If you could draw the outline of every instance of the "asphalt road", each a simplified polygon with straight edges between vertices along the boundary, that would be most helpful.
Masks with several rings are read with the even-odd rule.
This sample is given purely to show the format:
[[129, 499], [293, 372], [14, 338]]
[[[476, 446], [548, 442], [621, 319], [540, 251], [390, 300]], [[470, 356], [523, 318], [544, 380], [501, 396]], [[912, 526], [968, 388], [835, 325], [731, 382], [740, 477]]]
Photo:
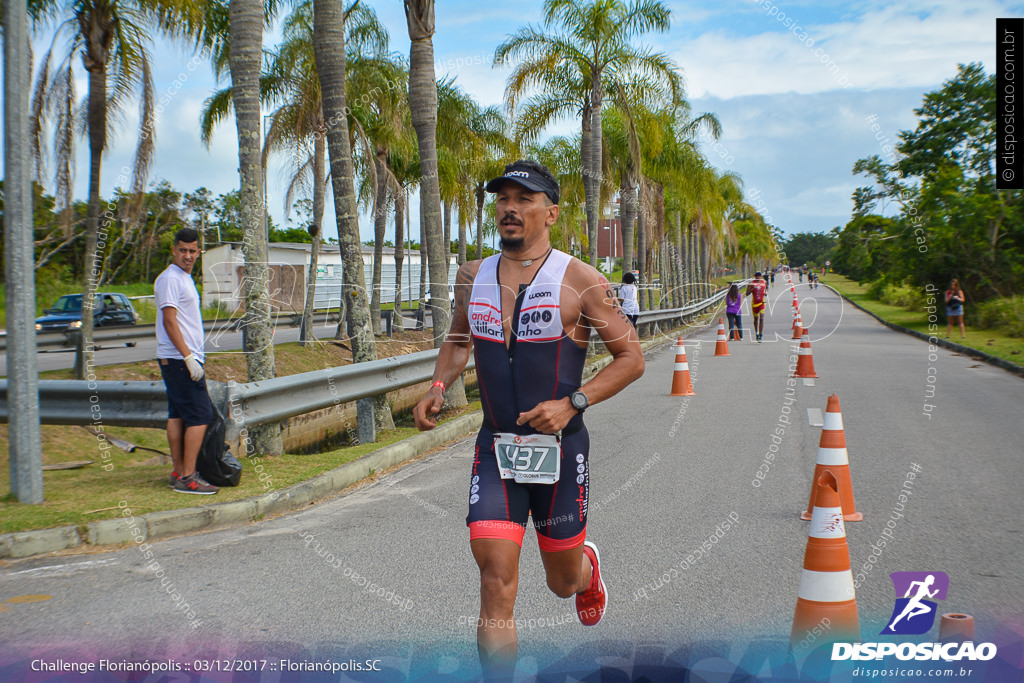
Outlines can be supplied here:
[[[786, 387], [796, 347], [790, 340], [790, 294], [778, 283], [763, 344], [733, 342], [729, 358], [714, 357], [714, 329], [691, 336], [686, 343], [696, 397], [668, 397], [674, 353], [669, 345], [649, 353], [645, 377], [586, 414], [592, 441], [589, 537], [599, 545], [611, 603], [603, 622], [592, 629], [577, 624], [571, 602], [547, 591], [532, 531], [524, 543], [516, 615], [520, 622], [520, 674], [572, 672], [579, 677], [599, 664], [621, 668], [627, 681], [643, 672], [687, 663], [706, 672], [700, 680], [729, 680], [733, 661], [761, 670], [757, 647], [778, 654], [789, 640], [808, 526], [798, 515], [806, 506], [821, 428], [808, 423], [833, 391], [841, 400], [857, 507], [865, 521], [846, 524], [864, 640], [874, 640], [893, 609], [894, 590], [887, 574], [896, 571], [944, 571], [950, 576], [949, 594], [938, 610], [974, 615], [979, 639], [1021, 643], [1024, 632], [1024, 500], [1021, 496], [1024, 380], [887, 329], [825, 289], [800, 290], [804, 320], [812, 329], [813, 359], [819, 378]], [[473, 441], [471, 437], [308, 510], [236, 529], [155, 542], [151, 547], [8, 563], [0, 574], [0, 651], [7, 662], [32, 655], [143, 658], [189, 663], [236, 657], [271, 661], [278, 670], [235, 680], [283, 680], [280, 661], [379, 660], [384, 673], [356, 676], [353, 680], [470, 680], [479, 676], [474, 625], [478, 609], [478, 580], [464, 527]], [[170, 583], [188, 604], [189, 618], [165, 591]], [[775, 458], [765, 462], [777, 426], [783, 431]], [[892, 537], [869, 561], [889, 520]], [[31, 594], [51, 597], [15, 605], [10, 599]], [[148, 512], [142, 497], [124, 502], [129, 509]], [[925, 399], [932, 376], [935, 396]]]

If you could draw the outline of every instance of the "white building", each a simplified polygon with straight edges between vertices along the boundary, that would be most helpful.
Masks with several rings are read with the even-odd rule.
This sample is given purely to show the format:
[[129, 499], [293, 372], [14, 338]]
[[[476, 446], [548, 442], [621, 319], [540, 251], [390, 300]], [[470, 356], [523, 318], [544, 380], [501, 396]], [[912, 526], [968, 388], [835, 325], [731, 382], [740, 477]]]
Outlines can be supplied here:
[[[302, 311], [312, 246], [307, 243], [269, 243], [268, 248], [271, 304], [273, 311]], [[225, 243], [205, 250], [203, 257], [203, 307], [209, 307], [218, 302], [233, 313], [245, 303], [242, 288], [244, 268], [244, 256], [241, 243]], [[342, 263], [339, 245], [322, 244], [318, 259], [314, 308], [319, 310], [340, 308], [342, 274]], [[420, 277], [420, 251], [406, 249], [402, 266], [402, 300], [406, 305], [419, 297]], [[390, 303], [395, 301], [396, 267], [393, 248], [384, 247], [382, 260], [381, 303]], [[373, 247], [363, 246], [361, 252], [364, 268], [364, 277], [368, 290], [372, 285]], [[449, 261], [449, 284], [453, 284], [457, 270], [456, 255], [451, 254]]]

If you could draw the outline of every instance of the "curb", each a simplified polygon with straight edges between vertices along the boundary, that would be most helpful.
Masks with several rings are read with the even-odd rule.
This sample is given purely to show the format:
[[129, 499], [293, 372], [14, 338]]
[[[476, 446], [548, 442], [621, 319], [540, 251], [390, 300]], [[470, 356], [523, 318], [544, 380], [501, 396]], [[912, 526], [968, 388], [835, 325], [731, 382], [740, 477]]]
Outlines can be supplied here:
[[217, 529], [257, 521], [269, 515], [293, 511], [346, 488], [378, 472], [385, 470], [477, 430], [482, 422], [482, 411], [476, 411], [442, 424], [429, 432], [417, 435], [370, 453], [358, 459], [281, 490], [241, 500], [205, 506], [153, 512], [135, 517], [138, 526], [131, 527], [122, 519], [99, 520], [83, 527], [68, 526], [0, 535], [0, 559], [19, 559], [87, 546], [118, 545]]
[[1024, 366], [1016, 364], [1005, 359], [994, 356], [974, 348], [955, 343], [944, 338], [940, 338], [922, 333], [890, 322], [886, 320], [840, 293], [835, 288], [831, 288], [844, 300], [856, 308], [866, 313], [884, 325], [894, 330], [928, 342], [934, 345], [942, 347], [985, 362], [1019, 376], [1024, 377]]
[[[109, 519], [92, 522], [82, 527], [73, 526], [0, 534], [0, 560], [21, 559], [78, 548], [138, 543], [201, 531], [207, 531], [259, 521], [267, 516], [294, 511], [334, 494], [373, 475], [406, 462], [419, 455], [477, 431], [482, 423], [482, 410], [458, 417], [429, 431], [372, 452], [348, 463], [281, 490], [255, 496], [246, 499], [197, 507], [152, 512], [134, 517], [136, 526], [129, 526], [124, 519]], [[584, 370], [585, 380], [611, 363], [611, 356], [606, 355], [587, 364]], [[663, 338], [668, 332], [660, 332], [640, 345], [644, 353], [673, 340]]]

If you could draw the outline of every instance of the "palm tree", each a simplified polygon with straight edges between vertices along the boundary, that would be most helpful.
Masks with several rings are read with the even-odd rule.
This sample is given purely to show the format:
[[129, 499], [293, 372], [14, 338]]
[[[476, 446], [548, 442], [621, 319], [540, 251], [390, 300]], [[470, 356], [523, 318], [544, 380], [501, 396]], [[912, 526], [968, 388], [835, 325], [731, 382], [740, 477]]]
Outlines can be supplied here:
[[[412, 123], [416, 133], [419, 151], [421, 176], [420, 185], [420, 213], [422, 241], [427, 247], [430, 282], [431, 308], [435, 348], [440, 348], [450, 325], [448, 290], [449, 246], [442, 244], [441, 205], [438, 170], [437, 127], [437, 85], [435, 76], [432, 39], [435, 28], [434, 15], [434, 0], [403, 0], [410, 40], [409, 101]], [[465, 403], [464, 389], [461, 379], [447, 390], [445, 396], [447, 402]]]
[[444, 208], [445, 244], [450, 245], [450, 222], [452, 208], [458, 214], [458, 261], [460, 265], [466, 261], [466, 230], [476, 199], [471, 189], [476, 183], [474, 173], [482, 158], [487, 152], [486, 143], [474, 129], [474, 123], [481, 115], [480, 107], [469, 95], [453, 84], [449, 78], [438, 83], [438, 123], [437, 128], [439, 179], [439, 187]]
[[[70, 213], [73, 176], [74, 139], [81, 129], [86, 131], [90, 152], [88, 205], [85, 241], [85, 277], [80, 348], [83, 354], [76, 363], [76, 377], [83, 380], [94, 362], [93, 331], [93, 299], [103, 268], [103, 254], [97, 253], [101, 223], [104, 230], [112, 217], [107, 211], [101, 218], [100, 193], [102, 158], [108, 146], [109, 115], [119, 113], [137, 95], [140, 103], [140, 129], [130, 185], [133, 197], [142, 198], [154, 150], [155, 96], [150, 63], [150, 30], [181, 39], [202, 35], [202, 11], [198, 2], [167, 0], [45, 0], [33, 4], [32, 13], [37, 20], [54, 19], [60, 22], [50, 47], [43, 57], [36, 84], [32, 110], [33, 152], [36, 160], [37, 180], [41, 180], [44, 156], [41, 138], [45, 121], [54, 118], [57, 194], [70, 236]], [[76, 57], [80, 57], [88, 75], [88, 90], [83, 108], [76, 101], [73, 66]], [[54, 51], [58, 40], [65, 37], [69, 40], [59, 57]], [[56, 60], [56, 69], [51, 73], [50, 64]]]
[[486, 183], [492, 178], [499, 176], [503, 173], [505, 165], [519, 156], [515, 145], [509, 136], [509, 123], [498, 107], [492, 106], [474, 112], [469, 121], [469, 127], [480, 141], [481, 147], [480, 153], [472, 158], [469, 170], [475, 180], [476, 218], [476, 259], [483, 258], [483, 215], [487, 194], [485, 190]]
[[[402, 267], [405, 257], [406, 221], [408, 220], [408, 199], [409, 187], [413, 182], [415, 175], [411, 151], [409, 156], [396, 154], [392, 154], [389, 159], [389, 163], [398, 185], [398, 190], [394, 195], [395, 239], [394, 257], [396, 270], [395, 293], [395, 323], [400, 331], [404, 325], [401, 312], [403, 281]], [[411, 276], [408, 285], [411, 291]]]
[[[313, 0], [302, 0], [283, 23], [283, 42], [272, 55], [260, 80], [261, 100], [264, 105], [277, 107], [270, 116], [261, 155], [263, 172], [266, 173], [268, 157], [272, 152], [291, 152], [290, 157], [295, 160], [284, 203], [287, 214], [299, 193], [312, 196], [312, 222], [309, 226], [312, 243], [299, 344], [306, 346], [313, 344], [312, 321], [316, 282], [316, 270], [322, 241], [320, 237], [325, 204], [327, 178], [325, 174], [326, 130], [313, 44]], [[377, 55], [386, 51], [387, 35], [371, 8], [356, 4], [347, 25], [349, 55], [360, 55], [367, 51]], [[228, 87], [217, 92], [207, 99], [201, 114], [201, 140], [209, 147], [215, 125], [230, 116], [232, 105], [232, 89]]]
[[[260, 71], [262, 57], [263, 5], [259, 0], [230, 0], [230, 66], [233, 103], [238, 141], [242, 227], [244, 232], [243, 251], [245, 258], [243, 286], [247, 318], [243, 345], [245, 352], [248, 381], [257, 381], [273, 378], [276, 374], [272, 331], [270, 321], [269, 273], [267, 261], [267, 237], [266, 209], [262, 195], [263, 179], [261, 140]], [[279, 424], [267, 424], [249, 431], [250, 443], [257, 452], [278, 456], [282, 450]]]
[[370, 312], [375, 335], [380, 333], [383, 247], [390, 203], [396, 202], [402, 190], [391, 163], [392, 155], [405, 153], [412, 147], [411, 132], [406, 94], [408, 75], [402, 64], [385, 54], [386, 40], [376, 54], [354, 56], [348, 63], [348, 85], [351, 98], [360, 105], [351, 107], [352, 131], [363, 150], [362, 159], [364, 195], [370, 198], [374, 228], [374, 255]]
[[286, 211], [291, 207], [298, 192], [312, 194], [312, 221], [308, 227], [312, 241], [299, 343], [305, 348], [313, 345], [312, 320], [315, 299], [316, 273], [321, 243], [321, 228], [325, 205], [326, 188], [325, 165], [326, 143], [324, 137], [325, 123], [313, 49], [313, 10], [311, 0], [298, 4], [284, 22], [282, 43], [272, 57], [262, 84], [264, 102], [279, 105], [272, 115], [265, 136], [262, 157], [262, 167], [266, 173], [268, 154], [274, 151], [293, 151], [292, 158], [298, 160], [285, 197]]
[[[496, 63], [519, 57], [525, 60], [514, 69], [506, 91], [551, 83], [550, 74], [558, 74], [567, 88], [553, 93], [561, 102], [578, 101], [581, 84], [590, 87], [578, 112], [585, 118], [581, 146], [591, 264], [596, 263], [600, 187], [603, 176], [602, 109], [607, 86], [606, 77], [615, 78], [633, 71], [662, 81], [673, 91], [681, 85], [671, 59], [664, 55], [633, 46], [632, 39], [653, 30], [664, 32], [669, 29], [670, 10], [657, 0], [634, 0], [628, 3], [620, 0], [545, 0], [543, 30], [528, 26], [515, 33], [498, 48], [495, 54]], [[575, 93], [575, 98], [564, 96]], [[590, 126], [585, 125], [589, 116]]]
[[552, 246], [568, 253], [581, 254], [586, 245], [587, 235], [580, 227], [585, 225], [583, 207], [585, 203], [583, 177], [579, 174], [580, 162], [580, 146], [578, 138], [553, 137], [540, 146], [534, 145], [527, 149], [527, 155], [548, 167], [560, 184], [559, 219], [551, 229], [550, 235]]
[[[369, 313], [361, 252], [355, 184], [346, 100], [346, 44], [345, 23], [348, 15], [337, 2], [330, 0], [314, 0], [314, 49], [321, 90], [330, 158], [330, 170], [340, 247], [343, 261], [343, 293], [354, 363], [376, 360], [376, 351]], [[386, 396], [379, 396], [370, 403], [360, 402], [361, 406], [372, 406], [372, 410], [362, 409], [360, 417], [360, 439], [374, 441], [376, 428], [394, 428]]]

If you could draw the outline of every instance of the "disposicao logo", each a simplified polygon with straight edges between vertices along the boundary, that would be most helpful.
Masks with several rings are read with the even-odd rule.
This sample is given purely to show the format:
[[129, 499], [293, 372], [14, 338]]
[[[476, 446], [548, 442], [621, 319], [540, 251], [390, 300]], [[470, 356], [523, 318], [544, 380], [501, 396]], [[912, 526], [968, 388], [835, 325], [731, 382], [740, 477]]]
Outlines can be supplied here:
[[[949, 578], [946, 573], [938, 571], [919, 572], [894, 572], [889, 575], [893, 582], [896, 596], [893, 612], [880, 635], [920, 635], [928, 632], [933, 626], [937, 609], [937, 600], [945, 600], [949, 585]], [[890, 642], [834, 643], [831, 655], [832, 661], [847, 660], [880, 660], [893, 655], [899, 660], [988, 661], [997, 655], [997, 646], [991, 642], [976, 643], [972, 641], [954, 642], [894, 643]]]
[[879, 633], [883, 635], [920, 635], [928, 632], [933, 626], [937, 609], [936, 600], [946, 600], [950, 580], [946, 573], [938, 571], [914, 572], [891, 572], [890, 577], [893, 582], [896, 596], [895, 605], [887, 626]]

